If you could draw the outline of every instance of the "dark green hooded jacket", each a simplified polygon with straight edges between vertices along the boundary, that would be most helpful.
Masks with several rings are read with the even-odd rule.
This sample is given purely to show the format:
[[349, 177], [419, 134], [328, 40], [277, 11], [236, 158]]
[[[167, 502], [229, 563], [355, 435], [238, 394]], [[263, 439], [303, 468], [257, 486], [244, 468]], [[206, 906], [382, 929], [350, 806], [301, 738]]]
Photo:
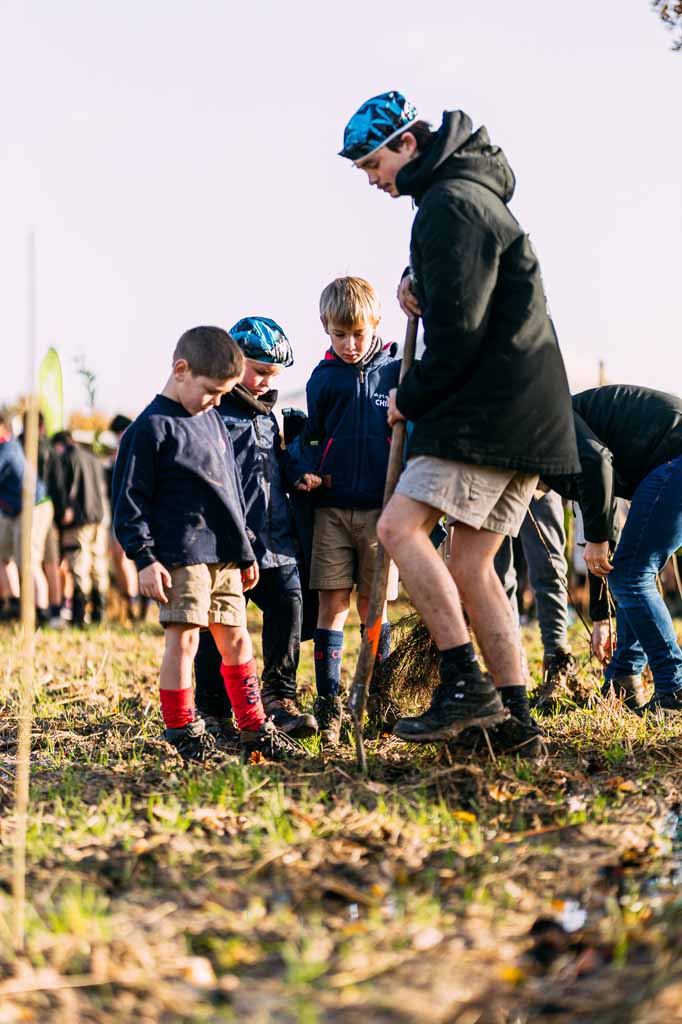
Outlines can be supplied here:
[[411, 268], [423, 315], [425, 354], [406, 375], [398, 391], [398, 407], [414, 424], [408, 455], [429, 455], [483, 465], [513, 468], [530, 473], [579, 473], [570, 396], [562, 358], [547, 307], [538, 261], [529, 240], [507, 207], [514, 191], [515, 179], [502, 150], [490, 144], [485, 127], [472, 134], [472, 122], [464, 112], [445, 112], [442, 126], [427, 149], [398, 172], [398, 191], [413, 197], [418, 207], [411, 236]]

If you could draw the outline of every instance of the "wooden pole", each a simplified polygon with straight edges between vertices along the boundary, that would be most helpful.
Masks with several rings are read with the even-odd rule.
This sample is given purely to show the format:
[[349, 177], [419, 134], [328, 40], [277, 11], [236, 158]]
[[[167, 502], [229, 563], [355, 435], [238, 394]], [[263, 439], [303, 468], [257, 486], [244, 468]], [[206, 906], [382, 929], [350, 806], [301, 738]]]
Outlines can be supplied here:
[[[367, 700], [368, 688], [378, 649], [390, 566], [390, 560], [379, 543], [368, 604], [366, 626], [349, 698], [348, 706], [353, 719], [358, 764], [364, 774], [368, 771], [362, 733], [362, 726]], [[398, 421], [393, 427], [391, 445], [383, 502], [384, 508], [394, 491], [402, 470], [403, 452], [406, 433], [406, 421]], [[410, 318], [408, 322], [400, 372], [400, 380], [413, 364], [416, 346], [418, 319]]]
[[22, 497], [21, 524], [21, 621], [23, 640], [22, 668], [19, 693], [18, 737], [16, 763], [14, 812], [15, 822], [12, 883], [13, 905], [12, 931], [15, 950], [22, 951], [24, 947], [26, 884], [26, 835], [28, 811], [34, 678], [35, 624], [35, 606], [34, 585], [31, 560], [31, 536], [37, 474], [38, 436], [38, 405], [35, 393], [36, 319], [35, 270], [35, 239], [32, 233], [28, 240], [28, 392], [24, 447], [25, 458]]

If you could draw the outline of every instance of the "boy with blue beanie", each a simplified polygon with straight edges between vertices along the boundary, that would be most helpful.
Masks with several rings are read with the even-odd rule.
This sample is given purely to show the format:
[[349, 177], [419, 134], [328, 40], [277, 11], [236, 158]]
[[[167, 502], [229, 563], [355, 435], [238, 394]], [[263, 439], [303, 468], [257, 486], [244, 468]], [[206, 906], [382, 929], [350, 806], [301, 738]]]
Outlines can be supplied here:
[[[231, 438], [245, 498], [246, 519], [260, 571], [259, 581], [247, 595], [263, 613], [262, 641], [263, 647], [262, 697], [265, 711], [281, 731], [298, 738], [317, 732], [315, 716], [302, 712], [297, 702], [296, 676], [299, 660], [303, 602], [297, 562], [297, 545], [287, 491], [312, 491], [321, 481], [282, 447], [279, 427], [273, 411], [279, 393], [270, 387], [281, 370], [294, 364], [291, 345], [282, 328], [274, 320], [256, 315], [239, 320], [229, 332], [244, 354], [245, 366], [243, 379], [221, 400], [218, 412]], [[196, 701], [212, 731], [226, 741], [231, 739], [231, 708], [224, 689], [220, 684], [220, 656], [210, 632], [201, 636], [195, 663]]]
[[[376, 527], [381, 510], [392, 435], [386, 420], [389, 390], [397, 386], [400, 363], [386, 351], [377, 333], [381, 305], [372, 284], [358, 277], [342, 277], [331, 282], [320, 295], [320, 318], [332, 345], [307, 383], [308, 427], [311, 452], [316, 452], [315, 465], [324, 485], [316, 493], [310, 587], [319, 591], [319, 615], [313, 641], [317, 692], [314, 710], [325, 743], [337, 744], [342, 722], [342, 706], [339, 694], [343, 636], [353, 586], [357, 585], [357, 606], [360, 620], [364, 624], [378, 545]], [[385, 609], [377, 659], [380, 663], [390, 652], [390, 627]], [[392, 565], [388, 599], [397, 598], [397, 573]]]

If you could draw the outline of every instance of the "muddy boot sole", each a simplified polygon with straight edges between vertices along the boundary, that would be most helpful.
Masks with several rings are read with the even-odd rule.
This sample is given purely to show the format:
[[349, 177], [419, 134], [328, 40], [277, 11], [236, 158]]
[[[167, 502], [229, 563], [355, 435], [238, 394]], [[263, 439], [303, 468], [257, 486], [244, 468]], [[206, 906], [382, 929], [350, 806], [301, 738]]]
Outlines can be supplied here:
[[401, 741], [415, 743], [429, 743], [452, 739], [467, 729], [474, 728], [488, 729], [505, 721], [510, 717], [509, 711], [505, 708], [489, 714], [450, 723], [426, 732], [415, 734], [409, 733], [403, 734], [400, 728], [401, 722], [397, 723], [393, 729], [393, 735]]

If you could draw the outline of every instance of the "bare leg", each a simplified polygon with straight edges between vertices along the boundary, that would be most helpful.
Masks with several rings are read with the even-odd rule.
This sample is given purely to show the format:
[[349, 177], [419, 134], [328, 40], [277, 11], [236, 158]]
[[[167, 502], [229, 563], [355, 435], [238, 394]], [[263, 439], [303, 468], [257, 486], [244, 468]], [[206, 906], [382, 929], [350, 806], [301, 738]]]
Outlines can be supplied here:
[[470, 638], [457, 588], [451, 575], [429, 539], [429, 535], [441, 514], [438, 510], [400, 494], [393, 494], [378, 523], [377, 530], [380, 542], [399, 567], [401, 577], [418, 612], [424, 621], [439, 650], [446, 650], [469, 642]]
[[165, 627], [165, 648], [160, 673], [160, 689], [165, 690], [182, 690], [192, 687], [192, 675], [193, 663], [199, 640], [199, 627], [189, 624], [171, 624]]
[[452, 545], [449, 568], [458, 588], [473, 630], [496, 686], [526, 686], [526, 679], [522, 662], [520, 632], [510, 604], [494, 567], [494, 557], [503, 540], [503, 535], [484, 530], [476, 530], [462, 523], [456, 523], [453, 529]]
[[250, 636], [246, 627], [230, 626], [222, 624], [214, 623], [209, 628], [223, 662], [227, 665], [244, 665], [253, 658], [253, 650]]
[[46, 562], [42, 563], [44, 572], [47, 581], [49, 601], [50, 605], [55, 606], [60, 606], [62, 602], [62, 584], [58, 562]]
[[[356, 598], [356, 605], [359, 617], [362, 624], [366, 624], [367, 613], [369, 601], [369, 595], [362, 594], [358, 591]], [[382, 615], [382, 622], [384, 623], [388, 622], [387, 602], [385, 602], [383, 606]]]
[[343, 631], [350, 607], [351, 589], [339, 589], [337, 590], [319, 590], [319, 606], [317, 624], [317, 628], [327, 630]]
[[0, 598], [19, 598], [20, 594], [20, 586], [18, 573], [16, 565], [13, 561], [0, 560]]

